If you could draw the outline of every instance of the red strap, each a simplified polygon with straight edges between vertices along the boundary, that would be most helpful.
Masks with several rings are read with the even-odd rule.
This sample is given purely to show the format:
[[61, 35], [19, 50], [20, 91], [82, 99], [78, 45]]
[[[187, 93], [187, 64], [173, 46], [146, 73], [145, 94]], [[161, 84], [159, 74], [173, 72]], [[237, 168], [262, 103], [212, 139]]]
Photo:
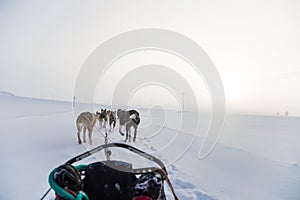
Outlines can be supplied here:
[[[77, 196], [75, 192], [71, 190], [66, 190], [67, 192], [71, 194], [75, 197]], [[66, 200], [61, 197], [56, 193], [56, 195], [55, 200]]]
[[146, 196], [138, 196], [140, 197], [136, 197], [132, 200], [152, 200], [152, 199]]

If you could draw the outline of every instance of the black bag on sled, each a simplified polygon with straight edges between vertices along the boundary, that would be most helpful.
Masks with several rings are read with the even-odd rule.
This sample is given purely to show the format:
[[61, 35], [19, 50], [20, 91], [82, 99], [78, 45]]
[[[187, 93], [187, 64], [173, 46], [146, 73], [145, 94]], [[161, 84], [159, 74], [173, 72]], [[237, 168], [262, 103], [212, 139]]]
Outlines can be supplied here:
[[[56, 200], [121, 200], [165, 200], [164, 184], [165, 180], [168, 184], [173, 194], [174, 199], [178, 199], [175, 193], [171, 183], [168, 178], [166, 169], [163, 163], [155, 157], [135, 148], [123, 143], [112, 143], [99, 146], [87, 152], [75, 157], [52, 171], [49, 176], [49, 183], [56, 194]], [[110, 148], [111, 147], [115, 147], [124, 148], [158, 164], [159, 167], [151, 167], [134, 169], [130, 163], [116, 160], [108, 160], [92, 163], [93, 164], [73, 166], [72, 163], [76, 162], [104, 149]], [[48, 194], [46, 193], [44, 197]]]

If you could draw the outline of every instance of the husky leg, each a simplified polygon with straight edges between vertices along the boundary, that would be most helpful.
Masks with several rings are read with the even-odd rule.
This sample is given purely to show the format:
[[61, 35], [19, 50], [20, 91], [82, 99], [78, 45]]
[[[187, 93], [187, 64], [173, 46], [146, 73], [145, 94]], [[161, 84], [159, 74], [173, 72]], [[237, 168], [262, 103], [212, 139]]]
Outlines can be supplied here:
[[110, 121], [110, 131], [112, 131], [112, 123], [114, 122]]
[[129, 135], [128, 133], [129, 142], [131, 142], [131, 126], [128, 131]]
[[83, 143], [86, 143], [86, 127], [84, 127], [83, 130]]
[[126, 131], [126, 136], [124, 141], [125, 143], [128, 139], [128, 128], [126, 123], [125, 127]]
[[137, 131], [137, 127], [135, 127], [134, 134], [133, 142], [135, 142], [136, 138]]
[[110, 119], [108, 115], [107, 117], [107, 124], [108, 128], [106, 127], [109, 131], [110, 129], [109, 130], [110, 127]]
[[89, 142], [91, 146], [92, 144], [92, 130], [94, 129], [90, 128], [88, 130]]
[[121, 124], [119, 128], [119, 132], [123, 137], [124, 135], [124, 134], [121, 130], [122, 126]]
[[126, 126], [126, 139], [125, 142], [126, 140], [127, 142], [128, 138], [130, 143], [130, 127], [127, 123]]
[[116, 123], [115, 119], [113, 122], [113, 129], [115, 129]]
[[82, 143], [80, 137], [81, 128], [79, 127], [77, 128], [78, 132], [77, 130], [78, 143], [81, 144]]

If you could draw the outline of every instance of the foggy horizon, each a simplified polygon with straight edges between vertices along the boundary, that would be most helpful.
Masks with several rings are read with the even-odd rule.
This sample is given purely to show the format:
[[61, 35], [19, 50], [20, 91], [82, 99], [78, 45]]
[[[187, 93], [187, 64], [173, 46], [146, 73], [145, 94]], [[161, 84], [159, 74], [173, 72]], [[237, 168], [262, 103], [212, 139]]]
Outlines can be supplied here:
[[[84, 62], [95, 49], [104, 42], [114, 36], [131, 30], [149, 27], [161, 28], [175, 31], [188, 37], [200, 45], [215, 64], [223, 83], [226, 97], [226, 112], [230, 113], [276, 115], [278, 111], [282, 116], [287, 110], [291, 116], [300, 116], [300, 62], [299, 53], [300, 49], [299, 2], [293, 1], [261, 2], [257, 1], [241, 2], [235, 0], [228, 2], [218, 1], [214, 2], [194, 1], [188, 1], [184, 6], [178, 2], [169, 1], [148, 3], [136, 1], [130, 3], [113, 1], [107, 2], [93, 2], [89, 4], [69, 1], [61, 2], [45, 2], [1, 1], [0, 6], [0, 44], [0, 91], [7, 91], [19, 96], [53, 100], [72, 101], [76, 79]], [[198, 87], [198, 80], [194, 77], [193, 72], [188, 70], [188, 66], [179, 59], [166, 54], [148, 51], [130, 54], [112, 65], [111, 74], [103, 78], [112, 82], [107, 85], [98, 82], [95, 100], [97, 104], [110, 104], [111, 92], [104, 89], [114, 86], [122, 77], [127, 70], [147, 64], [163, 64], [184, 75], [192, 87]], [[181, 106], [176, 97], [162, 88], [150, 86], [137, 91], [132, 98], [131, 104], [171, 106], [177, 109]], [[202, 107], [209, 107], [209, 93], [204, 84], [198, 88], [199, 94], [195, 93], [200, 102]], [[189, 109], [188, 101], [190, 93], [185, 93], [185, 110]]]

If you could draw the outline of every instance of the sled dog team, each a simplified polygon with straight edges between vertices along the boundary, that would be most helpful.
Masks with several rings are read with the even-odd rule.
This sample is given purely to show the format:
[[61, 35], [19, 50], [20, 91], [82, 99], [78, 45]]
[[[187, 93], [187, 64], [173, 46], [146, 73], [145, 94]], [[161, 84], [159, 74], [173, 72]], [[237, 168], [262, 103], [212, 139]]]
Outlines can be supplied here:
[[120, 124], [119, 129], [119, 133], [123, 136], [125, 135], [122, 131], [122, 127], [125, 127], [126, 132], [125, 143], [128, 139], [129, 141], [131, 140], [131, 136], [130, 131], [132, 127], [134, 130], [133, 142], [135, 142], [136, 138], [137, 130], [140, 120], [139, 112], [135, 110], [125, 110], [119, 109], [116, 111], [109, 110], [105, 109], [101, 109], [101, 111], [100, 112], [96, 111], [96, 113], [87, 112], [83, 112], [78, 116], [76, 121], [77, 131], [78, 143], [80, 144], [82, 143], [81, 139], [80, 134], [83, 130], [83, 143], [87, 142], [86, 141], [86, 130], [88, 130], [89, 143], [92, 144], [92, 134], [93, 128], [98, 120], [101, 128], [102, 127], [109, 128], [111, 132], [115, 127], [118, 119]]

